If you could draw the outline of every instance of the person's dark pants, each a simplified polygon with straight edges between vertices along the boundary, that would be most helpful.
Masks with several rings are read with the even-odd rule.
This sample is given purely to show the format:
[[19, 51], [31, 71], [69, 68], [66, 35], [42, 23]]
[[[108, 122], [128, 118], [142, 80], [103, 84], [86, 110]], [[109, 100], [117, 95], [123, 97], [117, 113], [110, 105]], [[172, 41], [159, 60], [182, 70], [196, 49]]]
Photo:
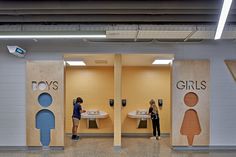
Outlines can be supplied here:
[[153, 132], [153, 136], [156, 136], [156, 130], [158, 132], [158, 136], [160, 136], [160, 125], [159, 118], [155, 119], [152, 119]]

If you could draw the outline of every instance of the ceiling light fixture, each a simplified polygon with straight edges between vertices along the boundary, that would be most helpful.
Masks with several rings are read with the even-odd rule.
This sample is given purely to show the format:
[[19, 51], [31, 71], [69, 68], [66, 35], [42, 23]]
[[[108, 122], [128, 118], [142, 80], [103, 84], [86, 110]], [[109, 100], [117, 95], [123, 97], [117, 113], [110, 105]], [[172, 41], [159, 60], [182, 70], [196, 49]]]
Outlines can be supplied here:
[[0, 39], [43, 39], [54, 38], [58, 39], [69, 38], [69, 39], [74, 38], [106, 38], [106, 36], [105, 32], [11, 32], [10, 34], [6, 32], [0, 32]]
[[0, 39], [42, 39], [46, 38], [44, 39], [49, 38], [63, 38], [61, 39], [66, 38], [106, 38], [106, 35], [0, 35]]
[[170, 59], [157, 59], [155, 60], [154, 60], [152, 64], [157, 65], [155, 64], [160, 64], [158, 65], [163, 64], [161, 65], [165, 64], [169, 64], [173, 61]]
[[85, 66], [86, 65], [84, 61], [67, 61], [65, 62], [71, 66]]
[[232, 0], [224, 0], [221, 12], [220, 17], [218, 24], [217, 29], [215, 36], [214, 40], [215, 38], [215, 40], [220, 39], [225, 25], [228, 14], [232, 3]]

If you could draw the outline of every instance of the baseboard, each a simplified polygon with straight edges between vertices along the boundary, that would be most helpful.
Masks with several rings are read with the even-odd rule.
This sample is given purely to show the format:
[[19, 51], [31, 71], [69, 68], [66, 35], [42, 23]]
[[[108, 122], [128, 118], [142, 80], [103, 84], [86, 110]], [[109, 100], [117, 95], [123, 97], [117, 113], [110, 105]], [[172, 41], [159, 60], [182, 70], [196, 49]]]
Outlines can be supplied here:
[[[152, 135], [152, 133], [122, 133], [122, 137], [151, 137]], [[170, 133], [161, 133], [161, 137], [169, 137], [170, 135]]]
[[41, 146], [28, 146], [27, 149], [30, 150], [64, 150], [64, 146], [47, 146], [49, 147]]
[[185, 146], [173, 146], [172, 149], [178, 151], [215, 151], [219, 150], [220, 151], [224, 150], [225, 151], [229, 151], [233, 150], [234, 151], [236, 150], [236, 146], [193, 146], [189, 147]]
[[[112, 133], [79, 133], [79, 136], [84, 137], [114, 137], [114, 134]], [[122, 133], [122, 135], [121, 133], [122, 137], [148, 137], [152, 136], [152, 133]], [[169, 137], [170, 135], [170, 133], [161, 133], [161, 137]], [[73, 134], [69, 133], [66, 133], [66, 136], [70, 136]]]
[[20, 151], [35, 150], [64, 150], [64, 147], [62, 146], [52, 146], [48, 147], [36, 146], [0, 146], [0, 151]]
[[[114, 136], [113, 133], [79, 133], [78, 135], [81, 137], [113, 137]], [[70, 136], [73, 134], [69, 133], [66, 133], [66, 136]]]
[[117, 152], [120, 152], [122, 150], [121, 146], [113, 146], [113, 150]]
[[0, 151], [14, 151], [15, 150], [20, 151], [24, 151], [28, 149], [27, 146], [0, 146]]

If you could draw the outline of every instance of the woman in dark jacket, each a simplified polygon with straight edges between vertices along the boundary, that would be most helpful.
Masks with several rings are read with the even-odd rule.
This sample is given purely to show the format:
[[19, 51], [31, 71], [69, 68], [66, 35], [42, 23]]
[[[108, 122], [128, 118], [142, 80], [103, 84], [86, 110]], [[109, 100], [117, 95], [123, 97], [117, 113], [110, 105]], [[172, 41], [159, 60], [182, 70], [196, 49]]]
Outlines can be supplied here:
[[[150, 103], [149, 113], [151, 117], [153, 129], [153, 137], [150, 138], [153, 139], [160, 139], [160, 125], [159, 118], [158, 109], [156, 105], [154, 100], [152, 100], [154, 99], [150, 100], [149, 105]], [[156, 130], [158, 133], [158, 135], [156, 135]]]

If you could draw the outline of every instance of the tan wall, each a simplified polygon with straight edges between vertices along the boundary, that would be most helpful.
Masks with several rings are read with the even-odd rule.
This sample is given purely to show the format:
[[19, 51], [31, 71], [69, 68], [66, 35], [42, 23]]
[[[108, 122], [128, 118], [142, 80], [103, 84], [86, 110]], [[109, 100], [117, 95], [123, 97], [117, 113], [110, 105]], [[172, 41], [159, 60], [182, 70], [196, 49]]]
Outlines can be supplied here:
[[66, 123], [66, 133], [71, 133], [71, 129], [72, 125], [71, 117], [73, 108], [72, 100], [80, 95], [84, 99], [84, 103], [82, 105], [83, 109], [88, 110], [93, 109], [97, 109], [105, 111], [109, 114], [109, 118], [104, 119], [99, 121], [100, 129], [87, 129], [86, 120], [81, 120], [79, 131], [81, 133], [113, 133], [113, 107], [109, 107], [108, 100], [114, 97], [114, 72], [113, 67], [67, 67], [65, 72], [66, 84], [65, 89], [66, 95], [65, 100], [66, 98], [65, 111], [66, 115], [65, 119]]
[[[152, 133], [151, 124], [149, 120], [147, 129], [136, 129], [136, 120], [127, 117], [128, 112], [138, 109], [147, 109], [148, 111], [149, 106], [148, 101], [152, 98], [156, 100], [159, 98], [162, 98], [164, 102], [163, 108], [160, 110], [161, 128], [162, 133], [170, 133], [170, 67], [122, 67], [122, 98], [127, 99], [127, 106], [122, 108], [122, 133]], [[72, 124], [71, 119], [72, 109], [72, 99], [80, 95], [84, 100], [83, 108], [87, 110], [90, 109], [100, 109], [105, 111], [109, 113], [109, 118], [100, 121], [101, 129], [87, 129], [85, 120], [81, 120], [79, 132], [82, 133], [113, 133], [113, 107], [108, 106], [108, 99], [113, 98], [114, 88], [114, 74], [113, 67], [68, 67], [65, 72], [66, 72], [66, 116], [66, 133], [71, 133], [71, 128]]]
[[160, 117], [161, 133], [170, 133], [170, 83], [171, 67], [123, 67], [122, 72], [122, 98], [127, 100], [127, 106], [122, 108], [122, 133], [151, 133], [152, 131], [151, 121], [149, 120], [147, 129], [137, 129], [136, 126], [137, 124], [135, 119], [132, 119], [126, 116], [131, 111], [139, 109], [147, 109], [148, 111], [149, 105], [149, 100], [153, 98], [157, 101], [158, 98], [162, 98], [164, 103], [163, 107], [160, 111]]

